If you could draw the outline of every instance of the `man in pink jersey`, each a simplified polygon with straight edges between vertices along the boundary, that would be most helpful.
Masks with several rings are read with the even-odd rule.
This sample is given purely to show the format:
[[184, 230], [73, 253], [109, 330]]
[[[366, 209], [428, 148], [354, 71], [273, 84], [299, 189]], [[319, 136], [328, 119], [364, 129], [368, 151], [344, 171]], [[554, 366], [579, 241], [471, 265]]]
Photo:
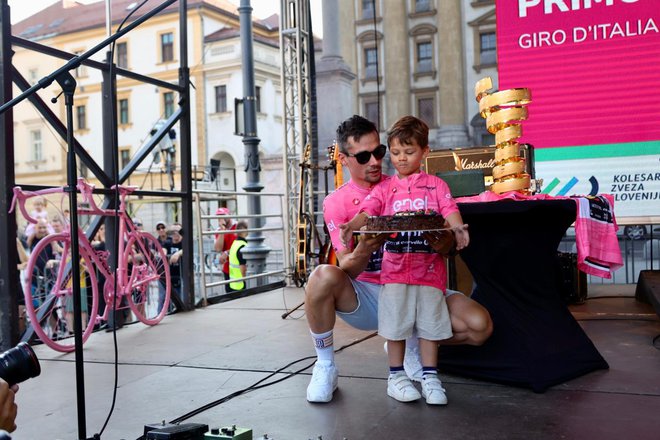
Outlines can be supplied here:
[[[333, 330], [337, 314], [350, 325], [361, 330], [376, 330], [378, 325], [378, 294], [380, 290], [380, 267], [382, 259], [382, 245], [388, 235], [364, 236], [352, 250], [341, 244], [339, 225], [346, 223], [360, 210], [360, 205], [376, 184], [390, 177], [382, 174], [382, 161], [388, 149], [380, 143], [377, 127], [365, 118], [355, 115], [338, 126], [336, 139], [340, 150], [339, 157], [340, 163], [350, 171], [351, 179], [324, 199], [324, 217], [340, 266], [320, 265], [311, 273], [305, 292], [305, 311], [317, 354], [317, 359], [307, 391], [307, 400], [311, 402], [330, 402], [338, 382], [338, 371], [334, 361]], [[446, 299], [450, 314], [453, 336], [442, 343], [481, 345], [492, 333], [492, 322], [488, 313], [482, 306], [459, 292], [448, 290]], [[417, 338], [413, 337], [407, 341], [404, 365], [407, 374], [414, 380], [420, 380], [422, 369], [418, 359]], [[438, 251], [448, 252], [453, 246], [452, 236], [438, 236], [437, 242], [429, 243]]]

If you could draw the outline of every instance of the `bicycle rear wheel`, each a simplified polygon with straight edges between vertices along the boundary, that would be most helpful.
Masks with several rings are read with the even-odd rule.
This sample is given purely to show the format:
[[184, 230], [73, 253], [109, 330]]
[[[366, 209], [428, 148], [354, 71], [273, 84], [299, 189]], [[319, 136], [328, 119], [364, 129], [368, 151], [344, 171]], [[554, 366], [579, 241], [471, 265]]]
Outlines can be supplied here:
[[[32, 327], [40, 340], [54, 350], [62, 352], [72, 352], [75, 348], [75, 341], [73, 335], [73, 323], [74, 315], [71, 264], [71, 247], [70, 236], [67, 232], [47, 236], [39, 241], [33, 250], [28, 261], [26, 273], [31, 274], [26, 281], [24, 290], [26, 313]], [[93, 268], [92, 261], [82, 247], [80, 251], [81, 298], [83, 326], [83, 343], [87, 340], [93, 329], [98, 309], [97, 280], [93, 270], [88, 271], [84, 268]], [[91, 288], [91, 308], [88, 307], [88, 292]], [[58, 251], [48, 251], [49, 247]]]
[[170, 301], [171, 285], [169, 266], [166, 256], [159, 242], [151, 235], [147, 233], [137, 233], [131, 236], [126, 246], [124, 261], [129, 265], [129, 277], [124, 290], [130, 307], [137, 319], [148, 325], [156, 325], [167, 313]]

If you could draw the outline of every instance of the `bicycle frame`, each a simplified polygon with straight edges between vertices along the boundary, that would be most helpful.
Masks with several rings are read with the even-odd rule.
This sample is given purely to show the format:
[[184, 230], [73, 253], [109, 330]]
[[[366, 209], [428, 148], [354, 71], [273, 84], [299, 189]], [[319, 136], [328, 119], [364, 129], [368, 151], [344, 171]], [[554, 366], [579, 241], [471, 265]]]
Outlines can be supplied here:
[[[154, 325], [162, 319], [169, 303], [171, 284], [169, 273], [169, 266], [164, 260], [166, 256], [157, 240], [149, 234], [138, 230], [126, 212], [126, 198], [137, 188], [120, 186], [116, 187], [120, 202], [118, 210], [99, 208], [93, 197], [94, 186], [79, 177], [77, 187], [81, 195], [83, 203], [79, 206], [77, 214], [109, 216], [118, 217], [118, 254], [116, 273], [116, 278], [107, 261], [108, 251], [95, 251], [83, 230], [78, 227], [79, 250], [81, 261], [93, 266], [106, 281], [99, 294], [96, 272], [88, 269], [93, 297], [91, 314], [88, 326], [92, 326], [108, 319], [109, 311], [122, 308], [123, 298], [128, 297], [127, 303], [138, 319], [147, 324]], [[34, 310], [28, 308], [38, 322], [33, 324], [41, 339], [52, 337], [36, 329], [47, 314], [53, 313], [51, 307], [61, 307], [60, 299], [72, 294], [67, 284], [71, 263], [62, 261], [57, 270], [55, 286], [43, 304], [42, 315], [35, 314]], [[25, 193], [20, 187], [15, 187], [10, 213], [14, 210], [17, 203], [24, 217], [32, 223], [38, 223], [26, 210], [25, 203], [28, 198], [64, 192], [64, 188], [53, 188]], [[50, 243], [57, 243], [63, 256], [69, 255], [71, 230], [56, 234], [51, 234], [45, 237], [45, 244], [36, 247], [30, 259], [37, 260]], [[150, 293], [150, 282], [158, 286], [159, 304], [157, 316], [151, 318], [146, 315], [145, 311]], [[65, 346], [52, 340], [45, 342], [53, 348], [62, 351], [71, 351], [73, 346]], [[98, 314], [98, 295], [102, 295], [107, 305], [102, 315]], [[26, 284], [25, 289], [26, 301], [31, 300], [28, 287]], [[161, 308], [161, 290], [164, 296]], [[34, 267], [35, 262], [31, 262], [28, 267]], [[85, 337], [90, 334], [86, 330]]]

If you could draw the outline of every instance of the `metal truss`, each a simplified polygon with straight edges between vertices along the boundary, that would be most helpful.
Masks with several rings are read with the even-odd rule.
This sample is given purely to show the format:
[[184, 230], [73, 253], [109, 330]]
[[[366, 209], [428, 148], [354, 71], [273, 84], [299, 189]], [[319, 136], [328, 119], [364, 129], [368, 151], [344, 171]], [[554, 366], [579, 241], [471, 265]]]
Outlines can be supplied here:
[[[300, 206], [302, 205], [307, 213], [314, 214], [313, 202], [312, 173], [310, 166], [301, 166], [301, 156], [305, 146], [312, 142], [311, 79], [310, 75], [312, 39], [309, 9], [309, 0], [281, 0], [280, 33], [280, 49], [282, 57], [281, 68], [281, 78], [283, 98], [283, 120], [284, 130], [283, 155], [285, 170], [285, 183], [287, 198], [285, 237], [288, 247], [285, 251], [285, 265], [293, 272], [295, 261], [293, 257], [297, 252], [298, 238], [295, 232], [301, 215]], [[300, 203], [301, 193], [304, 200]]]

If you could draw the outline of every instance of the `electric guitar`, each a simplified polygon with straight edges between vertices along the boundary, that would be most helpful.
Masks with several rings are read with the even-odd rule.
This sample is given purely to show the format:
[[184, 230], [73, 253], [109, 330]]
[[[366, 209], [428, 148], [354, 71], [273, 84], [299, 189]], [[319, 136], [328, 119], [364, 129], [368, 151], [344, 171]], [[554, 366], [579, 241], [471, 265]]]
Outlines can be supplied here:
[[299, 204], [297, 232], [297, 239], [295, 267], [293, 278], [294, 283], [297, 287], [301, 287], [306, 283], [308, 275], [308, 256], [307, 245], [309, 241], [310, 221], [309, 215], [305, 211], [305, 204], [306, 196], [305, 191], [307, 183], [307, 170], [310, 166], [311, 150], [311, 145], [307, 144], [303, 149], [301, 164], [300, 179]]
[[[335, 143], [328, 147], [328, 149], [330, 160], [330, 166], [334, 171], [334, 188], [336, 189], [343, 184], [343, 169], [341, 164], [338, 160], [339, 150], [338, 145]], [[332, 245], [329, 232], [326, 224], [324, 222], [325, 241], [321, 248], [319, 259], [319, 262], [323, 264], [338, 265], [336, 254]]]

